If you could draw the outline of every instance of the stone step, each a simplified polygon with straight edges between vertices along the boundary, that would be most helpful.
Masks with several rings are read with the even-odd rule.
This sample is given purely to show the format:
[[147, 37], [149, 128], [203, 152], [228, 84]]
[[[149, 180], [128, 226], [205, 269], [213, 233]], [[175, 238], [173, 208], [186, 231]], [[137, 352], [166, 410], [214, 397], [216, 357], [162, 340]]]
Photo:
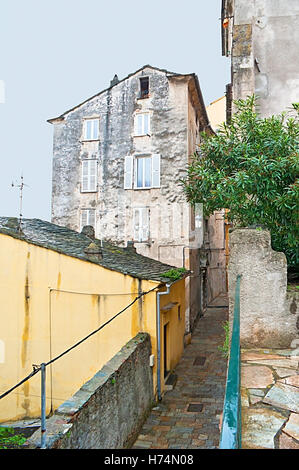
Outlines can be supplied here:
[[178, 378], [177, 374], [171, 373], [170, 373], [167, 378], [165, 384], [165, 391], [169, 391], [173, 390], [176, 384]]

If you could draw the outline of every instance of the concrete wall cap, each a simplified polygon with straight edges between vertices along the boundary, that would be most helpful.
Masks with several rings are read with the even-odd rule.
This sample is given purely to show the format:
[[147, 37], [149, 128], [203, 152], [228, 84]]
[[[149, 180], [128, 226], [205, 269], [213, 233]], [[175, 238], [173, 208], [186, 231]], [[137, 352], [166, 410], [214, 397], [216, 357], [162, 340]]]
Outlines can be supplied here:
[[239, 228], [241, 229], [236, 229], [232, 231], [230, 237], [230, 241], [231, 245], [236, 244], [256, 244], [266, 246], [271, 246], [271, 238], [270, 231], [266, 230], [262, 230], [249, 228]]

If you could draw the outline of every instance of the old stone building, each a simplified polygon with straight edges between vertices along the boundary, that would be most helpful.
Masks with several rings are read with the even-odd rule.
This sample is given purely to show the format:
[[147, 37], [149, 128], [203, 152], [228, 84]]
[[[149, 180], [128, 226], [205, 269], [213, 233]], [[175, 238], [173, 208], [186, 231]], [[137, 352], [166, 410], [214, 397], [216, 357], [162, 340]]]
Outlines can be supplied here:
[[229, 101], [241, 98], [254, 94], [258, 97], [258, 111], [264, 117], [290, 110], [292, 103], [299, 101], [299, 64], [298, 57], [299, 35], [299, 4], [298, 0], [230, 0], [222, 0], [222, 55], [231, 57], [231, 77], [232, 87], [228, 86], [228, 93]]
[[165, 263], [192, 270], [192, 276], [186, 280], [187, 299], [186, 314], [186, 332], [190, 331], [203, 302], [199, 249], [203, 242], [203, 221], [200, 209], [193, 210], [187, 202], [180, 181], [185, 175], [188, 162], [198, 143], [201, 131], [213, 132], [209, 123], [197, 76], [193, 74], [176, 74], [147, 65], [121, 80], [115, 75], [108, 88], [50, 121], [54, 126], [52, 212], [52, 222], [79, 231], [86, 225], [94, 226], [97, 237], [125, 246], [128, 242], [133, 243], [139, 253]]

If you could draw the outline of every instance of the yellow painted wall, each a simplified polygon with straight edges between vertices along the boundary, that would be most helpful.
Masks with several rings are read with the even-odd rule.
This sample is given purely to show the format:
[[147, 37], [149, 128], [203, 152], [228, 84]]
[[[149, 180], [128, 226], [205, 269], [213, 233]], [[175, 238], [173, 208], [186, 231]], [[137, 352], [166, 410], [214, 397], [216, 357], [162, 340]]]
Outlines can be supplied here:
[[[146, 292], [159, 284], [152, 281], [142, 281], [102, 267], [92, 263], [74, 258], [0, 234], [0, 297], [1, 301], [0, 320], [0, 340], [1, 344], [0, 359], [0, 394], [9, 389], [32, 371], [32, 365], [47, 362], [67, 349], [104, 323], [132, 301], [138, 295], [139, 289]], [[97, 333], [79, 346], [46, 368], [46, 397], [47, 413], [55, 409], [75, 392], [121, 349], [121, 347], [139, 332], [147, 332], [151, 335], [152, 351], [156, 357], [156, 290], [144, 297]], [[40, 416], [40, 372], [0, 401], [0, 422]], [[171, 340], [171, 360], [174, 365], [182, 350], [184, 320], [180, 322], [181, 327], [176, 331], [177, 320], [173, 319], [172, 334], [181, 336], [179, 341]], [[184, 280], [172, 286], [170, 295], [177, 298], [184, 295], [182, 288]], [[155, 391], [156, 389], [156, 360], [153, 372]], [[164, 302], [170, 296], [162, 296]]]
[[210, 123], [214, 131], [218, 130], [220, 125], [226, 122], [226, 97], [224, 96], [216, 100], [211, 103], [206, 108]]
[[[161, 329], [161, 389], [163, 394], [164, 388], [164, 340], [165, 342], [164, 333], [164, 325], [167, 325], [167, 342], [166, 346], [167, 354], [167, 364], [166, 364], [168, 371], [172, 371], [177, 364], [182, 354], [184, 347], [185, 317], [185, 281], [181, 280], [172, 285], [170, 289], [170, 293], [167, 295], [160, 296], [161, 313], [160, 319]], [[169, 306], [173, 304], [172, 308], [169, 310], [163, 310]], [[166, 289], [161, 289], [162, 291]]]

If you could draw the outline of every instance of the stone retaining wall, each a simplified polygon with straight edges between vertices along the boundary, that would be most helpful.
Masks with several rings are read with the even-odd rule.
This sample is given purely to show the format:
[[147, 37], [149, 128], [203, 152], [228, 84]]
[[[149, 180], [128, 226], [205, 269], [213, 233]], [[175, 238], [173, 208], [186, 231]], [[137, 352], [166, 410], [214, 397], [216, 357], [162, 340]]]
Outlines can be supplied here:
[[[86, 383], [68, 400], [63, 403], [47, 421], [47, 448], [76, 449], [90, 449], [111, 448], [116, 449], [129, 447], [134, 441], [154, 402], [152, 372], [149, 362], [149, 357], [151, 353], [151, 346], [149, 334], [140, 333], [130, 341], [90, 380]], [[25, 444], [26, 448], [36, 448], [40, 446], [40, 430], [37, 430]]]
[[272, 250], [270, 234], [267, 230], [249, 229], [234, 229], [230, 235], [230, 256], [228, 268], [230, 319], [232, 318], [235, 290], [235, 286], [237, 274], [241, 274], [240, 303], [240, 332], [241, 346], [245, 348], [265, 347], [272, 348], [296, 348], [299, 344], [299, 319], [298, 310], [299, 292], [293, 291], [287, 291], [287, 263], [285, 254]]

